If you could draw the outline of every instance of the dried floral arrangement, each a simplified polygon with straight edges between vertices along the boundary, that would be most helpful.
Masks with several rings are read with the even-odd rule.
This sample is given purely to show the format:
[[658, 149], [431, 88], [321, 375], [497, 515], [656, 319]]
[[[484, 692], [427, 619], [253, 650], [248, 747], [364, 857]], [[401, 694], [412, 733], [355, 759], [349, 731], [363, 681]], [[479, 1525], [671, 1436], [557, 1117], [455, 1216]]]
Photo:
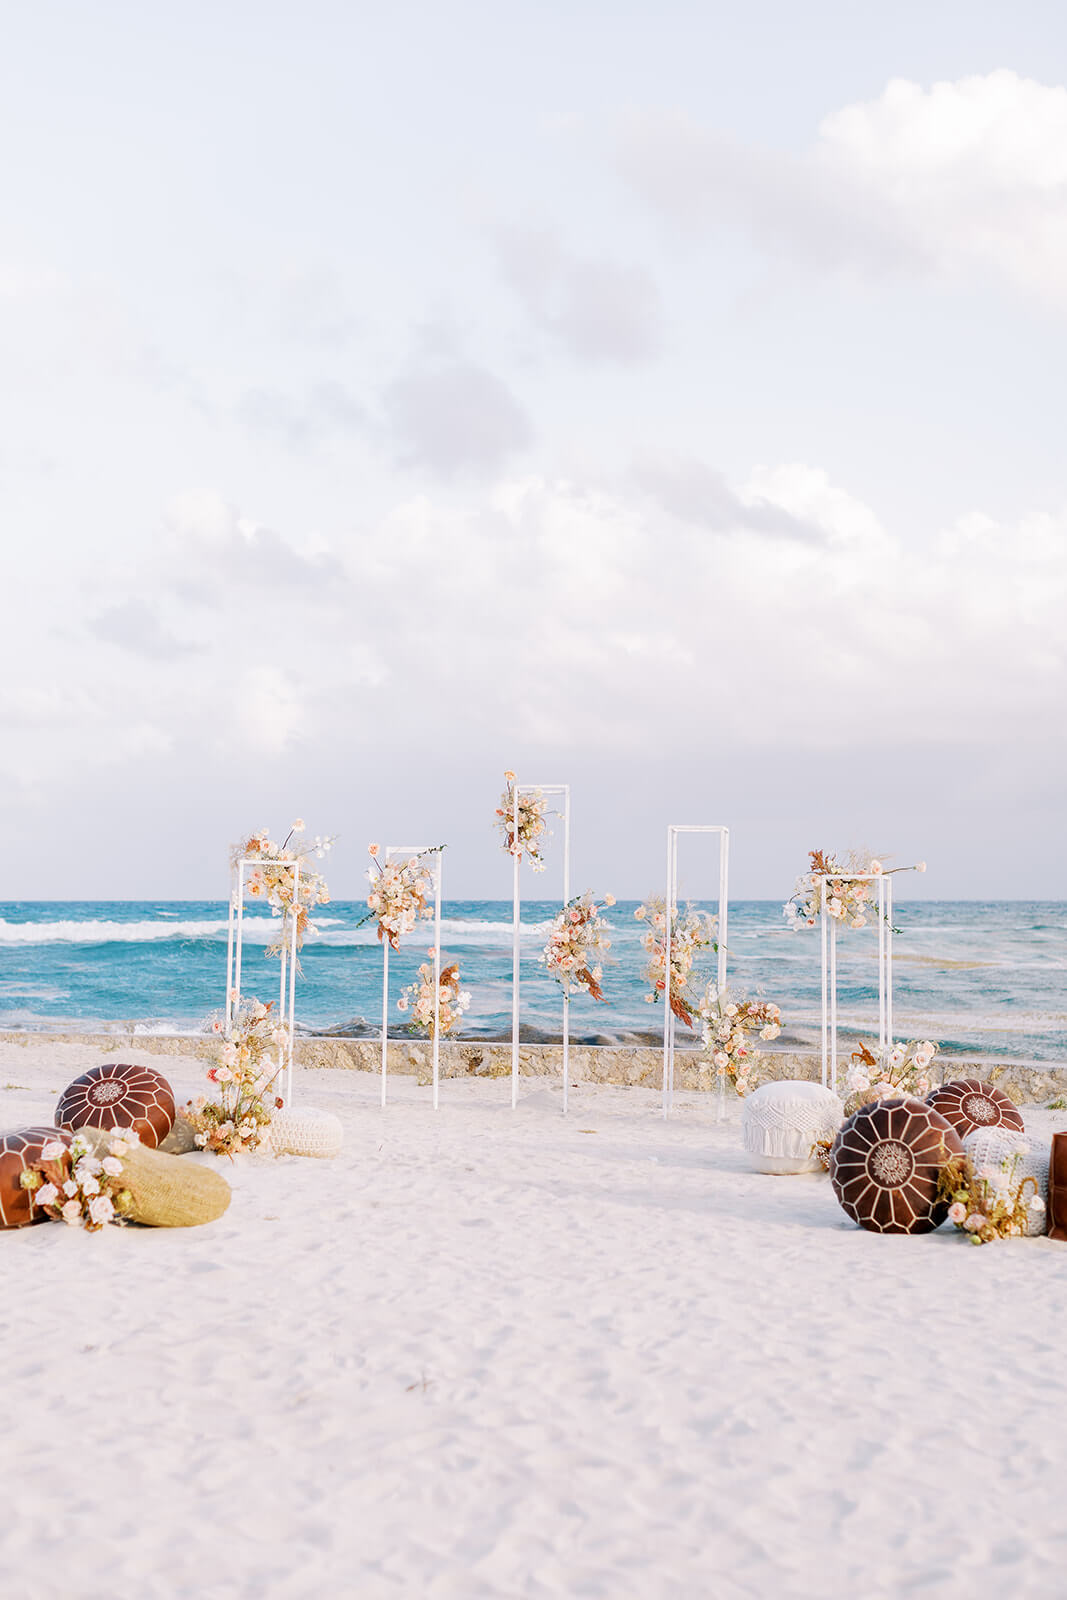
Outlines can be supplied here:
[[[315, 930], [310, 918], [314, 907], [329, 903], [330, 898], [325, 878], [307, 865], [312, 857], [322, 859], [333, 843], [333, 839], [318, 837], [302, 845], [294, 844], [294, 838], [305, 831], [304, 820], [297, 818], [280, 846], [275, 843], [266, 828], [250, 835], [230, 852], [232, 865], [245, 858], [253, 863], [246, 879], [245, 893], [252, 900], [266, 902], [274, 916], [282, 919], [281, 931], [267, 946], [267, 954], [278, 955], [291, 941], [295, 915], [296, 947], [300, 950], [307, 934]], [[299, 864], [299, 874], [294, 869], [294, 864]]]
[[[874, 878], [911, 868], [886, 869], [882, 861], [868, 852], [852, 850], [844, 859], [822, 850], [812, 850], [809, 855], [809, 871], [797, 878], [794, 891], [782, 910], [793, 929], [816, 926], [822, 912], [822, 878], [826, 879], [826, 913], [841, 928], [861, 928], [878, 922], [877, 898], [874, 885], [856, 876], [865, 874]], [[915, 864], [914, 870], [926, 872], [925, 862]]]
[[380, 943], [387, 939], [391, 949], [397, 949], [402, 936], [414, 928], [419, 919], [428, 919], [434, 915], [433, 899], [435, 886], [434, 869], [425, 859], [438, 854], [445, 846], [436, 846], [404, 860], [380, 861], [381, 847], [374, 842], [367, 847], [373, 863], [366, 874], [371, 885], [367, 898], [368, 913], [358, 925], [377, 920], [377, 936]]
[[568, 901], [554, 920], [547, 942], [538, 960], [559, 982], [568, 996], [573, 993], [589, 993], [594, 1000], [605, 1001], [600, 985], [603, 974], [603, 960], [611, 946], [609, 925], [602, 918], [601, 911], [616, 904], [614, 895], [606, 894], [602, 903], [597, 903], [591, 890]]
[[722, 1083], [729, 1077], [740, 1097], [746, 1095], [751, 1087], [750, 1074], [760, 1052], [753, 1037], [769, 1042], [779, 1036], [781, 1020], [779, 1007], [771, 1002], [741, 998], [734, 1000], [728, 988], [721, 989], [713, 982], [708, 985], [698, 1010], [703, 1026], [703, 1046]]
[[968, 1156], [956, 1156], [945, 1165], [939, 1181], [939, 1199], [949, 1202], [948, 1219], [975, 1244], [983, 1244], [1010, 1237], [1026, 1236], [1032, 1215], [1045, 1212], [1046, 1207], [1037, 1179], [1029, 1175], [1018, 1179], [1017, 1170], [1020, 1160], [1027, 1154], [1028, 1146], [1024, 1144], [1013, 1154], [1007, 1155], [998, 1163], [976, 1167]]
[[636, 908], [634, 917], [646, 924], [641, 943], [649, 957], [643, 974], [651, 989], [645, 996], [647, 1003], [655, 1003], [667, 996], [673, 1014], [689, 1028], [695, 1027], [694, 1014], [699, 1012], [700, 995], [694, 991], [693, 969], [698, 951], [705, 950], [717, 951], [717, 916], [686, 906], [684, 910], [677, 908], [670, 915], [670, 982], [668, 991], [666, 974], [667, 914], [665, 900], [654, 898]]
[[460, 988], [460, 970], [457, 962], [442, 969], [438, 989], [438, 1005], [435, 1009], [434, 969], [432, 963], [422, 963], [418, 969], [418, 979], [403, 990], [397, 1002], [398, 1011], [412, 1013], [408, 1026], [411, 1031], [424, 1033], [433, 1038], [435, 1030], [435, 1016], [439, 1019], [441, 1037], [454, 1033], [471, 1002], [471, 993]]
[[846, 1095], [845, 1114], [850, 1115], [864, 1105], [878, 1100], [900, 1096], [910, 1096], [922, 1099], [931, 1091], [931, 1068], [939, 1046], [932, 1041], [910, 1040], [874, 1054], [865, 1044], [852, 1052], [845, 1080]]
[[516, 774], [510, 770], [505, 772], [506, 788], [496, 809], [496, 826], [502, 837], [503, 848], [510, 854], [521, 858], [524, 854], [535, 872], [546, 870], [542, 853], [543, 843], [549, 835], [546, 818], [548, 803], [539, 789], [520, 791], [516, 799]]
[[193, 1128], [196, 1147], [231, 1157], [256, 1150], [268, 1140], [272, 1109], [280, 1108], [283, 1102], [275, 1096], [270, 1107], [266, 1100], [281, 1070], [289, 1044], [289, 1029], [276, 1023], [272, 1015], [273, 1002], [265, 1004], [251, 998], [243, 1000], [233, 994], [234, 1010], [228, 1031], [222, 1021], [216, 1018], [211, 1025], [212, 1034], [226, 1036], [217, 1043], [215, 1063], [208, 1069], [207, 1078], [218, 1091], [217, 1099], [209, 1101], [203, 1096], [186, 1104], [185, 1114]]
[[90, 1231], [98, 1231], [109, 1224], [121, 1224], [131, 1200], [130, 1192], [122, 1184], [122, 1157], [139, 1142], [137, 1133], [131, 1129], [115, 1129], [108, 1140], [106, 1156], [98, 1157], [90, 1140], [83, 1134], [75, 1133], [68, 1144], [58, 1139], [43, 1144], [40, 1162], [22, 1172], [20, 1184], [32, 1194], [32, 1203], [53, 1219]]

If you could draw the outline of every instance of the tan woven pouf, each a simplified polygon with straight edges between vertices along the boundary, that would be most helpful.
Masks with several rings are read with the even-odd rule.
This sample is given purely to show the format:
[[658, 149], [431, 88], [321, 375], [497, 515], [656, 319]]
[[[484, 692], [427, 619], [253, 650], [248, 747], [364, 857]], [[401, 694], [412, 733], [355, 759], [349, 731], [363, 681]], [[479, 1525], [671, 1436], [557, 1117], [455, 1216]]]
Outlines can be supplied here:
[[844, 1111], [841, 1101], [831, 1090], [806, 1080], [781, 1080], [763, 1084], [743, 1101], [741, 1123], [743, 1144], [757, 1170], [774, 1175], [792, 1175], [823, 1170], [821, 1162], [813, 1153], [815, 1143], [833, 1138], [842, 1122]]
[[336, 1156], [342, 1147], [343, 1133], [341, 1121], [335, 1114], [316, 1108], [301, 1107], [276, 1111], [270, 1122], [270, 1144], [276, 1156], [285, 1154], [326, 1159]]
[[[1025, 1178], [1033, 1178], [1037, 1185], [1037, 1194], [1047, 1205], [1050, 1158], [1049, 1143], [1011, 1129], [997, 1127], [974, 1130], [963, 1139], [964, 1151], [978, 1173], [984, 1168], [1000, 1169], [1002, 1162], [1007, 1162], [1006, 1172], [1012, 1172], [1012, 1185], [1017, 1185]], [[1045, 1234], [1048, 1221], [1047, 1210], [1028, 1212], [1027, 1234], [1033, 1236]]]

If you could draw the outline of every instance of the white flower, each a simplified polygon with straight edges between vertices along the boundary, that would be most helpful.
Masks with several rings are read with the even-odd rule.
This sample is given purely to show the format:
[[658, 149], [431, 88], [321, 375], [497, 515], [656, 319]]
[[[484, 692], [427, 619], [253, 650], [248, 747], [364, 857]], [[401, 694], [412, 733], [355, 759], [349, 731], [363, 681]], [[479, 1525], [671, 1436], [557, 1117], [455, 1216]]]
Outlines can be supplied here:
[[713, 1062], [719, 1070], [723, 1070], [729, 1066], [729, 1055], [723, 1051], [717, 1051], [713, 1057]]
[[116, 1177], [120, 1175], [123, 1169], [120, 1161], [110, 1156], [105, 1158], [102, 1163], [103, 1170], [108, 1176]]
[[49, 1140], [42, 1147], [41, 1160], [50, 1161], [60, 1159], [65, 1155], [67, 1147], [61, 1140]]
[[63, 1185], [63, 1192], [70, 1197], [76, 1197], [79, 1191], [77, 1182], [72, 1179], [68, 1179]]
[[114, 1216], [114, 1207], [110, 1198], [105, 1195], [100, 1195], [91, 1201], [89, 1208], [89, 1214], [92, 1221], [102, 1225], [110, 1222]]
[[954, 1224], [962, 1224], [966, 1217], [966, 1208], [961, 1202], [955, 1202], [949, 1207], [948, 1214], [948, 1219]]
[[100, 1186], [96, 1177], [90, 1174], [86, 1174], [81, 1180], [81, 1184], [82, 1192], [89, 1197], [100, 1193]]
[[883, 864], [878, 860], [872, 859], [869, 864], [868, 871], [873, 875], [877, 876], [883, 874]]
[[80, 1202], [72, 1198], [63, 1205], [61, 1213], [63, 1221], [71, 1225], [79, 1224], [82, 1219], [82, 1211]]
[[208, 1134], [205, 1132], [199, 1132], [194, 1137], [194, 1141], [197, 1146], [203, 1148], [208, 1143]]
[[290, 831], [293, 833], [304, 833], [306, 825], [302, 818], [297, 818], [293, 823]]
[[32, 1196], [33, 1203], [43, 1208], [52, 1205], [58, 1200], [59, 1190], [54, 1184], [48, 1183], [40, 1187]]
[[[1046, 1204], [1043, 1198], [1035, 1193], [1028, 1202], [1027, 1209], [1036, 1214], [1043, 1213], [1046, 1209]], [[40, 1200], [40, 1193], [37, 1198]]]

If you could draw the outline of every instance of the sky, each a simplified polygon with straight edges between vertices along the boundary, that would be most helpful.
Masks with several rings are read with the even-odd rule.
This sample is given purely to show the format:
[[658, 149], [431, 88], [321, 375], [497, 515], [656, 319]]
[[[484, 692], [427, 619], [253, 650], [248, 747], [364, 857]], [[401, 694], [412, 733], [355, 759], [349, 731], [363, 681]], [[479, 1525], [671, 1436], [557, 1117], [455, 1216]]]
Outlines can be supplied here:
[[[336, 839], [329, 878], [338, 899], [362, 894], [367, 842], [447, 842], [446, 895], [508, 898], [511, 872], [491, 828], [505, 767], [527, 782], [571, 784], [575, 886], [641, 897], [660, 885], [667, 823], [729, 825], [734, 896], [785, 899], [811, 848], [872, 848], [893, 863], [929, 862], [907, 891], [928, 898], [1065, 898], [1067, 507], [1062, 388], [1067, 327], [1067, 14], [1060, 3], [910, 3], [507, 3], [140, 3], [0, 2], [0, 511], [6, 600], [0, 650], [0, 899], [224, 897], [228, 845], [263, 824], [279, 837], [295, 814]], [[714, 894], [712, 848], [688, 842], [681, 891]], [[558, 861], [524, 892], [555, 894]]]

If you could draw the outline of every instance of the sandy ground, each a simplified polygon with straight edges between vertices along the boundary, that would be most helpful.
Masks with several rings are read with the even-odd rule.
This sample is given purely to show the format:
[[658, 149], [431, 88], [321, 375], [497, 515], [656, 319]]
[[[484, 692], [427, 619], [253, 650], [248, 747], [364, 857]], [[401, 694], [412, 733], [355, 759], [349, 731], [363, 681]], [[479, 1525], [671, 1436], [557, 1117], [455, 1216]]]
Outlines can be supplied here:
[[[668, 1125], [648, 1090], [580, 1086], [564, 1121], [558, 1088], [530, 1084], [513, 1114], [506, 1082], [447, 1082], [435, 1117], [427, 1090], [400, 1078], [384, 1115], [372, 1077], [337, 1071], [299, 1071], [296, 1097], [341, 1114], [347, 1144], [335, 1162], [249, 1158], [232, 1169], [233, 1203], [222, 1221], [195, 1231], [107, 1230], [94, 1236], [48, 1224], [0, 1237], [0, 1346], [7, 1475], [0, 1513], [2, 1593], [77, 1593], [79, 1599], [389, 1597], [597, 1597], [601, 1600], [761, 1597], [1062, 1597], [1067, 1591], [1067, 1247], [1039, 1238], [975, 1250], [950, 1229], [919, 1239], [868, 1236], [845, 1219], [825, 1178], [769, 1179], [746, 1170], [735, 1102], [721, 1126], [710, 1098], [683, 1094]], [[2, 1127], [47, 1120], [67, 1079], [102, 1057], [73, 1045], [0, 1046]], [[179, 1056], [161, 1063], [179, 1092], [199, 1088], [202, 1064]], [[1067, 1126], [1067, 1114], [1026, 1110], [1032, 1132]]]

